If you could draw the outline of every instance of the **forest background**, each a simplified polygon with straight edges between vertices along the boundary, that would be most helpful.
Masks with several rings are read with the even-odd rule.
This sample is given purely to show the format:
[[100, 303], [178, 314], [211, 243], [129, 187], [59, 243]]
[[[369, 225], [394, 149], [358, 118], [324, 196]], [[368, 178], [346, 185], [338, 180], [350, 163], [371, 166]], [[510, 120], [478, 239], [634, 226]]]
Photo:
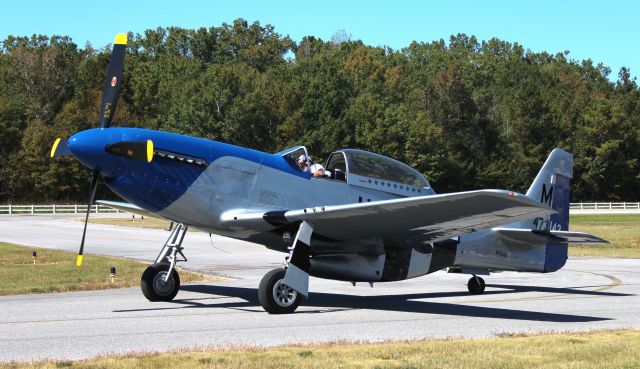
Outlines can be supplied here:
[[[424, 174], [438, 193], [485, 188], [504, 188], [524, 193], [550, 151], [557, 146], [574, 154], [573, 201], [640, 201], [640, 90], [627, 67], [621, 67], [614, 82], [609, 67], [587, 60], [570, 60], [568, 52], [552, 54], [527, 50], [525, 46], [496, 39], [480, 40], [465, 34], [452, 35], [448, 41], [414, 42], [399, 50], [367, 45], [342, 31], [325, 41], [309, 35], [298, 42], [277, 33], [273, 26], [238, 19], [215, 27], [194, 29], [174, 27], [150, 29], [141, 34], [129, 34], [123, 88], [113, 126], [141, 127], [197, 136], [270, 152], [296, 145], [305, 145], [319, 162], [325, 160], [330, 152], [347, 146], [377, 152], [407, 163]], [[72, 158], [49, 160], [49, 150], [54, 140], [97, 125], [102, 86], [112, 46], [95, 49], [89, 44], [79, 48], [69, 37], [36, 35], [29, 37], [8, 36], [2, 43], [0, 53], [0, 203], [69, 203], [86, 201], [90, 172]], [[103, 185], [97, 198], [116, 198]]]

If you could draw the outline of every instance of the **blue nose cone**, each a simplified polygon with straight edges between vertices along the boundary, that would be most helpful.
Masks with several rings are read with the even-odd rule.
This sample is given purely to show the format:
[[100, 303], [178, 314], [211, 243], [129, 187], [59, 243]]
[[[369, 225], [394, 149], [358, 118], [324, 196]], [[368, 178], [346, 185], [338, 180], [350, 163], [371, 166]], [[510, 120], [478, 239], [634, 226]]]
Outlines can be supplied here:
[[118, 160], [104, 150], [112, 141], [110, 129], [105, 129], [97, 128], [79, 132], [69, 138], [68, 143], [68, 147], [71, 153], [84, 165], [92, 169], [96, 169], [104, 176], [109, 176], [114, 173]]

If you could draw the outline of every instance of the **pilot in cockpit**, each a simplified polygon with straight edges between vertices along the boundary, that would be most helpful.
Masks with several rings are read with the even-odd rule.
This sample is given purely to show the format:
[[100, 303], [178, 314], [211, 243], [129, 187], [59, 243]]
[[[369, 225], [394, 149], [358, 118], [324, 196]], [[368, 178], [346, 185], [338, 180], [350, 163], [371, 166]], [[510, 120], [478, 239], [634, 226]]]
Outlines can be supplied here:
[[300, 155], [297, 161], [297, 164], [302, 171], [305, 172], [310, 171], [313, 177], [330, 177], [330, 173], [326, 171], [324, 167], [320, 164], [312, 161], [304, 154]]

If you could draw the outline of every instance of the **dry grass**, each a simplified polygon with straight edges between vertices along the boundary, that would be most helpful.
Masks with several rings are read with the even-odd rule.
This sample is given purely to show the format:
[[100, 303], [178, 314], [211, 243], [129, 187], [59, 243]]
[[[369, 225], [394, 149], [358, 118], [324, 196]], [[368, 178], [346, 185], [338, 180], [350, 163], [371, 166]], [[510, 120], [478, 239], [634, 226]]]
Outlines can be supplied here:
[[490, 368], [494, 369], [505, 368], [592, 368], [596, 369], [613, 368], [640, 368], [640, 332], [631, 330], [617, 330], [586, 333], [549, 334], [474, 340], [465, 339], [408, 341], [373, 344], [351, 344], [345, 343], [272, 348], [268, 349], [226, 349], [156, 354], [117, 356], [106, 356], [95, 359], [74, 362], [68, 361], [53, 361], [19, 364], [6, 364], [0, 368], [117, 368], [121, 369], [138, 368], [169, 368], [173, 369], [212, 368], [282, 369], [293, 368], [395, 368], [399, 369], [420, 368]]
[[591, 233], [612, 242], [609, 244], [587, 245], [578, 245], [570, 247], [569, 252], [571, 256], [619, 257], [626, 258], [640, 258], [640, 214], [619, 214], [614, 215], [575, 215], [570, 217], [570, 230]]
[[[141, 275], [148, 264], [133, 260], [93, 255], [85, 255], [82, 268], [75, 267], [75, 254], [63, 251], [27, 247], [4, 243], [0, 243], [0, 295], [7, 295], [105, 289], [138, 286], [140, 282]], [[209, 276], [180, 269], [180, 276], [182, 283], [217, 280], [219, 277]], [[116, 267], [116, 277], [112, 282], [110, 276], [111, 267]], [[32, 250], [37, 252], [36, 264], [33, 263]]]

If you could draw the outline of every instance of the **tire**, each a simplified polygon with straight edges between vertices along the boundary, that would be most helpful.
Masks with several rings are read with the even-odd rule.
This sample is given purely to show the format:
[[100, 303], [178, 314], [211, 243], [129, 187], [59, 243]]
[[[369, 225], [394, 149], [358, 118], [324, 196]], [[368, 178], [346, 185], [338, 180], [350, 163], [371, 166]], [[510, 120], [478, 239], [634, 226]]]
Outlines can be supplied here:
[[481, 277], [477, 277], [473, 276], [475, 277], [470, 278], [468, 282], [468, 289], [470, 293], [476, 295], [483, 294], [485, 289], [485, 282]]
[[286, 271], [285, 269], [274, 269], [265, 274], [260, 283], [258, 293], [259, 301], [264, 310], [270, 314], [286, 314], [293, 313], [299, 305], [302, 299], [302, 295], [283, 283], [284, 278]]
[[144, 296], [150, 301], [172, 301], [179, 291], [180, 285], [180, 279], [178, 274], [175, 269], [172, 271], [171, 276], [168, 281], [164, 284], [163, 279], [169, 269], [169, 265], [165, 263], [157, 263], [149, 266], [142, 275], [141, 280], [141, 289]]

